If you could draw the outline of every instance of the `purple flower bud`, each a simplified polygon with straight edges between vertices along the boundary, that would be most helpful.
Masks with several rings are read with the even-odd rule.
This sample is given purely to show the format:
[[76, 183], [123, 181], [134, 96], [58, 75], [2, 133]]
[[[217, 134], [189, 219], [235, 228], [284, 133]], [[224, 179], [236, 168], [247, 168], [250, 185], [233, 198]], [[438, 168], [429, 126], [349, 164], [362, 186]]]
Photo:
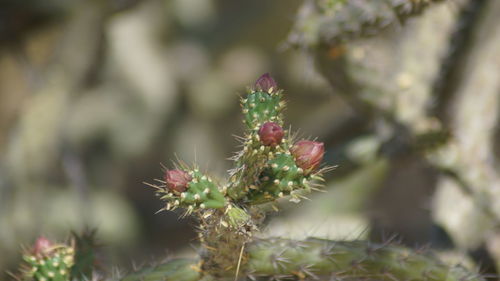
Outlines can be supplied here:
[[273, 122], [265, 122], [260, 128], [258, 132], [258, 134], [262, 143], [263, 144], [267, 146], [275, 146], [282, 142], [281, 141], [284, 135], [284, 131], [283, 130], [277, 123]]
[[168, 170], [165, 172], [164, 179], [165, 182], [167, 187], [170, 191], [183, 192], [187, 189], [189, 183], [192, 179], [192, 178], [187, 172], [180, 170], [175, 169], [177, 170]]
[[53, 243], [49, 240], [46, 238], [42, 236], [40, 236], [35, 242], [33, 249], [33, 254], [37, 256], [48, 254], [53, 246]]
[[264, 74], [258, 78], [255, 84], [255, 89], [268, 92], [277, 90], [277, 84], [273, 78], [268, 74], [270, 73], [266, 73]]
[[310, 141], [306, 140], [302, 140], [293, 145], [290, 150], [295, 159], [297, 165], [304, 170], [305, 174], [308, 174], [318, 168], [323, 158], [324, 150], [324, 144], [321, 142]]

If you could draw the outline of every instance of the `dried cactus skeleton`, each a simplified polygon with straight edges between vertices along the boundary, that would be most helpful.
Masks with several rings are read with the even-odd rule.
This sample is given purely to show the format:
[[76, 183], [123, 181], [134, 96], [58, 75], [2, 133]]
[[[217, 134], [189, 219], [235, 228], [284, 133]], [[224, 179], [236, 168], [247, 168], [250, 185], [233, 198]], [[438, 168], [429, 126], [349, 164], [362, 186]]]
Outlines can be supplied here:
[[[323, 143], [306, 140], [297, 141], [289, 131], [283, 129], [283, 92], [269, 75], [265, 73], [240, 101], [247, 131], [242, 140], [242, 150], [234, 156], [235, 168], [231, 170], [227, 181], [215, 179], [183, 163], [179, 163], [174, 169], [165, 169], [163, 179], [157, 184], [147, 184], [153, 187], [161, 200], [165, 202], [164, 211], [179, 208], [186, 210], [185, 215], [197, 216], [201, 249], [199, 258], [191, 260], [176, 259], [120, 277], [109, 277], [109, 280], [119, 279], [128, 281], [141, 280], [177, 280], [181, 281], [210, 280], [449, 280], [483, 280], [476, 274], [469, 273], [461, 267], [449, 267], [431, 255], [423, 254], [392, 244], [378, 245], [363, 241], [333, 241], [309, 238], [303, 241], [297, 241], [280, 238], [257, 238], [258, 230], [265, 214], [260, 205], [275, 202], [278, 198], [286, 197], [293, 201], [298, 201], [308, 192], [319, 187], [323, 173], [329, 171], [331, 167], [320, 167], [324, 151]], [[74, 274], [74, 268], [80, 267], [79, 247], [55, 244], [41, 237], [32, 250], [26, 254], [25, 259], [28, 265], [23, 278], [39, 281], [63, 281], [76, 279], [97, 278], [95, 274], [84, 276]]]

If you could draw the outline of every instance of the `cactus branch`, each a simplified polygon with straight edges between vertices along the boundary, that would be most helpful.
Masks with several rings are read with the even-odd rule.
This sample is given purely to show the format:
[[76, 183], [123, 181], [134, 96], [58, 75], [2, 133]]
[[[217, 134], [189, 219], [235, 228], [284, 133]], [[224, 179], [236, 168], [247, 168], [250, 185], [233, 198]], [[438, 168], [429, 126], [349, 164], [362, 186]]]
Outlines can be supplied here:
[[[246, 275], [255, 280], [274, 280], [278, 279], [295, 280], [377, 280], [381, 281], [406, 280], [449, 281], [479, 281], [484, 280], [479, 274], [470, 272], [459, 266], [448, 266], [430, 254], [416, 252], [400, 246], [374, 244], [364, 241], [334, 241], [312, 238], [302, 241], [275, 238], [256, 241], [247, 246], [248, 258], [246, 265], [241, 268], [241, 277]], [[146, 280], [150, 281], [165, 280], [183, 280], [188, 281], [203, 280], [197, 270], [197, 261], [174, 260], [162, 265], [144, 270], [124, 278], [123, 281]], [[173, 269], [186, 274], [180, 279], [173, 279]], [[215, 279], [218, 280], [234, 280], [230, 277]]]

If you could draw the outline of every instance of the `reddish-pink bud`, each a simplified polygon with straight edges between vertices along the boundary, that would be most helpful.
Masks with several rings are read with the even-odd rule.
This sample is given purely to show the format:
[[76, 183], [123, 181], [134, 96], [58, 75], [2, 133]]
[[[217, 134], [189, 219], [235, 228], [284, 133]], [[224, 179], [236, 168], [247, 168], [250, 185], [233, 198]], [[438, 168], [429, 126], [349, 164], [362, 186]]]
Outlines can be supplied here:
[[263, 144], [267, 146], [275, 146], [282, 142], [281, 141], [284, 135], [284, 131], [283, 130], [277, 123], [273, 122], [265, 122], [260, 128], [258, 132], [258, 134], [262, 143]]
[[277, 90], [277, 84], [273, 78], [268, 74], [270, 73], [266, 73], [264, 74], [258, 78], [255, 84], [255, 89], [258, 90], [269, 92], [272, 90], [275, 91]]
[[33, 249], [33, 254], [39, 256], [39, 255], [43, 255], [49, 253], [52, 247], [53, 247], [53, 243], [49, 240], [46, 238], [42, 236], [40, 236], [35, 242]]
[[306, 174], [307, 174], [314, 170], [318, 168], [323, 158], [324, 150], [324, 144], [321, 142], [310, 141], [306, 140], [302, 140], [293, 145], [290, 150], [293, 156], [295, 157], [296, 163], [299, 167], [303, 169]]
[[192, 179], [192, 178], [187, 172], [180, 170], [175, 169], [177, 170], [168, 170], [165, 172], [164, 179], [166, 183], [167, 188], [172, 191], [183, 192], [187, 189], [189, 183]]

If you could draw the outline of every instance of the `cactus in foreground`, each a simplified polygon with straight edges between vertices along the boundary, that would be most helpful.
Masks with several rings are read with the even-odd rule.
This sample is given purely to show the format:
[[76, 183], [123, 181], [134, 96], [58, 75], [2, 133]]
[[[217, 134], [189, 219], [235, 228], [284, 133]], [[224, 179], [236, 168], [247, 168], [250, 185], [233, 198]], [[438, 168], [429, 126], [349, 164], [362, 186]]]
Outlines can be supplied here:
[[[191, 260], [183, 259], [172, 260], [155, 266], [144, 268], [120, 279], [126, 281], [158, 281], [174, 280], [178, 281], [215, 280], [431, 280], [483, 280], [477, 275], [469, 273], [460, 267], [449, 267], [430, 255], [423, 254], [395, 245], [378, 245], [363, 241], [331, 241], [311, 238], [303, 241], [297, 241], [278, 238], [265, 239], [256, 237], [265, 213], [260, 205], [288, 196], [290, 200], [297, 201], [314, 188], [319, 187], [321, 176], [329, 167], [320, 167], [324, 152], [324, 143], [307, 140], [295, 140], [290, 132], [283, 129], [284, 122], [282, 112], [284, 107], [283, 94], [272, 77], [265, 73], [240, 101], [247, 130], [242, 139], [242, 150], [234, 156], [235, 168], [229, 171], [228, 180], [216, 179], [183, 163], [179, 163], [174, 169], [166, 170], [159, 185], [147, 184], [155, 188], [157, 194], [165, 203], [164, 211], [183, 207], [185, 214], [196, 216], [199, 222], [199, 238], [202, 246], [199, 258]], [[32, 267], [26, 271], [25, 278], [40, 281], [61, 281], [91, 278], [90, 274], [69, 276], [72, 269], [74, 256], [81, 256], [71, 246], [55, 245], [39, 239], [31, 255], [25, 257], [26, 262]]]
[[23, 267], [23, 277], [27, 279], [32, 279], [40, 281], [62, 281], [71, 280], [70, 275], [74, 262], [74, 256], [75, 252], [73, 247], [63, 244], [56, 244], [44, 237], [39, 237], [36, 241], [33, 249], [28, 251], [24, 254], [23, 258], [26, 263]]

